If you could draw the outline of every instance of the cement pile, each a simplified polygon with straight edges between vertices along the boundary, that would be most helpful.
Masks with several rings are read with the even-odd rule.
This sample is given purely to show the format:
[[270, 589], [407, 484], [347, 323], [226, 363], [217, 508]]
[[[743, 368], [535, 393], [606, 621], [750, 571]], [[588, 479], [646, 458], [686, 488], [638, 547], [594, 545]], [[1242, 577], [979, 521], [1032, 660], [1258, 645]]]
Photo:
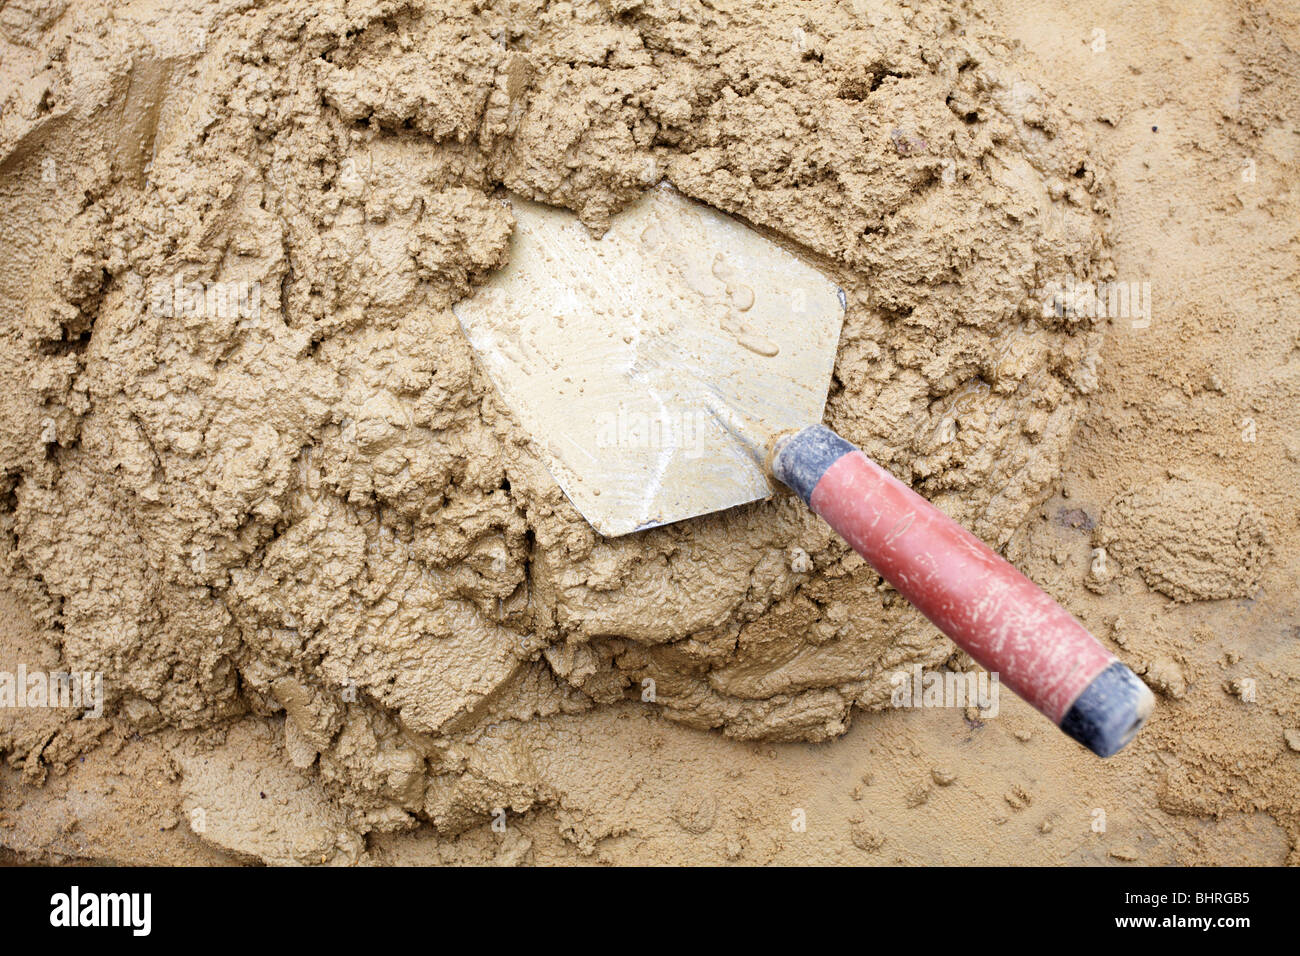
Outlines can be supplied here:
[[[574, 209], [594, 229], [659, 180], [796, 243], [849, 293], [827, 422], [997, 547], [1047, 494], [1090, 391], [1103, 323], [1084, 308], [1043, 309], [1043, 289], [1054, 281], [1112, 279], [1102, 228], [1110, 193], [1082, 138], [1040, 90], [1014, 75], [1005, 43], [967, 31], [959, 5], [686, 3], [234, 2], [212, 1], [165, 13], [150, 4], [7, 3], [0, 24], [19, 81], [0, 106], [0, 329], [0, 555], [70, 670], [103, 672], [107, 712], [145, 732], [218, 727], [235, 717], [266, 720], [295, 771], [320, 777], [354, 833], [401, 830], [429, 820], [446, 833], [554, 798], [520, 725], [632, 698], [686, 724], [744, 738], [820, 740], [844, 732], [853, 707], [884, 707], [893, 670], [949, 659], [951, 647], [804, 508], [786, 497], [620, 539], [600, 539], [563, 497], [477, 367], [450, 308], [509, 256], [510, 215], [495, 196], [502, 189]], [[20, 763], [43, 744], [12, 730], [0, 743]], [[329, 856], [324, 836], [303, 852]]]

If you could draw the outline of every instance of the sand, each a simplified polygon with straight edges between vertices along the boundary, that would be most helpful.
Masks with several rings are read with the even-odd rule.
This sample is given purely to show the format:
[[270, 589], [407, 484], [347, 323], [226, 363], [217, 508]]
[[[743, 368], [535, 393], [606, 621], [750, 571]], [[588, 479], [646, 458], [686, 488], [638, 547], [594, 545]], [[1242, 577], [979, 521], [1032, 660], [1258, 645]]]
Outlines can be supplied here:
[[[1298, 414], [1300, 323], [1296, 318], [1297, 17], [1223, 3], [1165, 16], [1090, 3], [1088, 25], [1068, 5], [716, 4], [197, 3], [182, 13], [152, 4], [7, 4], [0, 12], [6, 97], [0, 105], [0, 367], [0, 554], [6, 581], [0, 667], [102, 673], [105, 714], [0, 708], [0, 844], [21, 858], [328, 864], [379, 862], [1298, 862], [1300, 738]], [[1018, 563], [1139, 672], [1160, 696], [1154, 722], [1123, 755], [1101, 764], [1006, 693], [997, 714], [889, 707], [892, 674], [969, 663], [788, 496], [624, 538], [600, 539], [569, 504], [474, 359], [450, 309], [507, 260], [512, 223], [501, 190], [574, 209], [593, 230], [661, 179], [792, 244], [846, 290], [849, 303], [826, 420]], [[1132, 314], [1104, 315], [1078, 301], [1044, 311], [1044, 289], [1064, 281], [1139, 284]]]

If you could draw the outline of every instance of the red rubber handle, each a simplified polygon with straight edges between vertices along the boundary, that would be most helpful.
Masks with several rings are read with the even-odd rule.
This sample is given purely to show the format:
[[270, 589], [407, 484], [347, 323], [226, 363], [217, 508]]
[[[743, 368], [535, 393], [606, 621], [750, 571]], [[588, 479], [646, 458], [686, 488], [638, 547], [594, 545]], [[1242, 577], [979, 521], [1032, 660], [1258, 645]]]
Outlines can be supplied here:
[[[940, 629], [1012, 690], [1065, 730], [1097, 751], [1130, 740], [1150, 710], [1150, 692], [1064, 608], [986, 544], [824, 426], [812, 426], [779, 443], [771, 463], [775, 475], [799, 493], [871, 566]], [[1115, 725], [1087, 731], [1088, 741], [1062, 723], [1095, 679], [1112, 667], [1123, 672], [1119, 685], [1109, 675], [1086, 701], [1089, 720], [1097, 706], [1108, 714], [1123, 709]]]

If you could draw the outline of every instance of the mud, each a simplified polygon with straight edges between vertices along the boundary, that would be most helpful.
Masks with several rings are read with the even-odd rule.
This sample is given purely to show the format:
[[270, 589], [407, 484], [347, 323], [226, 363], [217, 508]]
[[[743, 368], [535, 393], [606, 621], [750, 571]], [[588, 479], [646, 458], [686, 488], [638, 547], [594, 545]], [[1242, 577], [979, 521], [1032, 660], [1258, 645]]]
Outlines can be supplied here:
[[[139, 736], [197, 859], [217, 848], [272, 863], [552, 858], [564, 848], [599, 857], [635, 832], [701, 841], [684, 859], [775, 859], [784, 844], [743, 833], [761, 813], [711, 797], [726, 781], [672, 787], [618, 761], [636, 746], [750, 775], [776, 744], [884, 732], [892, 671], [967, 662], [802, 506], [782, 497], [623, 538], [601, 539], [571, 506], [475, 361], [451, 310], [507, 261], [512, 223], [502, 191], [573, 209], [593, 231], [659, 181], [754, 225], [819, 265], [848, 295], [826, 421], [1056, 591], [1085, 586], [1125, 600], [1127, 619], [1096, 610], [1088, 622], [1172, 701], [1193, 707], [1211, 672], [1162, 628], [1146, 629], [1146, 587], [1178, 602], [1258, 598], [1294, 497], [1269, 498], [1213, 473], [1180, 483], [1156, 475], [1090, 484], [1079, 522], [1038, 526], [1062, 476], [1104, 472], [1104, 452], [1079, 462], [1077, 428], [1096, 406], [1109, 319], [1085, 308], [1043, 306], [1051, 283], [1123, 280], [1114, 263], [1114, 157], [1098, 147], [1125, 113], [1046, 72], [1010, 38], [1019, 19], [958, 4], [698, 3], [206, 2], [183, 8], [78, 1], [0, 8], [6, 82], [0, 128], [0, 560], [31, 627], [19, 651], [104, 677], [109, 723], [94, 727], [64, 716], [0, 716], [0, 751], [29, 784], [56, 788], [76, 757]], [[1232, 763], [1193, 733], [1159, 799], [1166, 813], [1221, 813], [1209, 794]], [[1224, 806], [1273, 813], [1289, 831], [1281, 733], [1255, 727], [1237, 737], [1266, 771]], [[1217, 393], [1200, 379], [1159, 390], [1146, 406], [1196, 420]], [[557, 816], [559, 838], [532, 825], [501, 842], [484, 826], [505, 813]], [[279, 833], [241, 775], [243, 765], [303, 825]], [[850, 810], [851, 853], [879, 853], [890, 828]], [[1248, 90], [1241, 137], [1293, 122]], [[1240, 28], [1263, 73], [1288, 60], [1258, 23]], [[1270, 719], [1295, 722], [1295, 697], [1283, 656]], [[82, 855], [35, 826], [5, 845]], [[1023, 780], [1000, 780], [1013, 815], [1030, 805]], [[1015, 725], [1012, 748], [1048, 730], [1029, 719]], [[920, 777], [950, 779], [956, 751]], [[893, 765], [908, 745], [893, 742], [873, 759]], [[1092, 548], [1110, 555], [1104, 572], [1086, 566]], [[1162, 453], [1196, 452], [1165, 434]], [[1270, 146], [1290, 171], [1295, 148]], [[1242, 677], [1231, 661], [1214, 687]], [[1143, 181], [1126, 157], [1123, 182]]]

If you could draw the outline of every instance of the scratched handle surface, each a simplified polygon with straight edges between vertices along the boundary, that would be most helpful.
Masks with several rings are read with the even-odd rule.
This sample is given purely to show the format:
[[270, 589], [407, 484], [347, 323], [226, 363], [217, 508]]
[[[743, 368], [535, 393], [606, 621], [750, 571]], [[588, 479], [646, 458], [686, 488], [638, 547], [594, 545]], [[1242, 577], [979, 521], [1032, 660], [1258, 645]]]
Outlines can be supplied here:
[[779, 441], [771, 465], [775, 477], [791, 487], [900, 593], [984, 668], [1069, 734], [1101, 756], [1109, 756], [1130, 741], [1150, 713], [1153, 701], [1150, 691], [1068, 611], [983, 542], [828, 428], [817, 424]]

